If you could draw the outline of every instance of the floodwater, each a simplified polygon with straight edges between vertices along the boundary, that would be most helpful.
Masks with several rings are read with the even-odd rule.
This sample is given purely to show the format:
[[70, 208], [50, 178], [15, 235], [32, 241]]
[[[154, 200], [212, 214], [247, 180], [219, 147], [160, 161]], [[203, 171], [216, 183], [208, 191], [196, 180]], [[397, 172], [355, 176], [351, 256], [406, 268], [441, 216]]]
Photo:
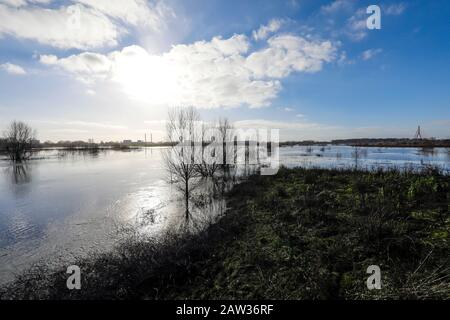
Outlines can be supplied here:
[[[120, 231], [125, 226], [138, 226], [146, 232], [155, 234], [164, 230], [180, 210], [176, 201], [172, 201], [170, 185], [166, 183], [165, 172], [162, 168], [162, 149], [149, 149], [126, 151], [103, 151], [95, 153], [79, 152], [43, 151], [36, 155], [37, 160], [31, 160], [24, 166], [13, 167], [7, 161], [0, 161], [0, 283], [11, 279], [12, 275], [19, 272], [33, 263], [42, 260], [52, 264], [61, 264], [92, 251], [107, 250], [120, 241]], [[164, 215], [160, 213], [164, 207]]]
[[414, 169], [422, 169], [430, 166], [439, 168], [448, 173], [450, 170], [450, 148], [395, 148], [365, 147], [337, 146], [330, 145], [326, 146], [302, 146], [286, 147], [280, 148], [280, 163], [288, 167], [293, 167], [300, 166], [308, 168], [318, 167], [319, 168], [355, 168], [371, 170], [379, 168]]
[[[57, 265], [70, 264], [74, 259], [94, 251], [107, 251], [121, 240], [121, 231], [125, 225], [148, 235], [155, 236], [171, 227], [183, 218], [183, 207], [176, 190], [167, 183], [167, 176], [162, 164], [162, 148], [145, 148], [131, 151], [65, 152], [56, 150], [42, 151], [35, 155], [35, 159], [22, 166], [14, 167], [6, 161], [0, 161], [0, 283], [6, 282], [35, 262], [42, 261]], [[280, 163], [289, 167], [297, 166], [314, 167], [349, 167], [357, 165], [361, 168], [388, 167], [417, 167], [434, 165], [450, 170], [450, 152], [446, 149], [425, 150], [410, 148], [360, 148], [355, 162], [355, 148], [345, 146], [303, 147], [284, 147], [280, 149]], [[223, 205], [219, 211], [223, 212]]]

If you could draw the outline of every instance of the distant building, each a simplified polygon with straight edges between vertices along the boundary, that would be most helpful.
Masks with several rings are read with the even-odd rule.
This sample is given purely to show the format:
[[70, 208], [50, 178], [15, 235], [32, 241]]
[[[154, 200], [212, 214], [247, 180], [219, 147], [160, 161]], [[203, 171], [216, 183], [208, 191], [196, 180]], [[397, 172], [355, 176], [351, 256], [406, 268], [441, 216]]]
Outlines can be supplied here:
[[132, 142], [132, 140], [123, 140], [123, 144], [131, 144]]

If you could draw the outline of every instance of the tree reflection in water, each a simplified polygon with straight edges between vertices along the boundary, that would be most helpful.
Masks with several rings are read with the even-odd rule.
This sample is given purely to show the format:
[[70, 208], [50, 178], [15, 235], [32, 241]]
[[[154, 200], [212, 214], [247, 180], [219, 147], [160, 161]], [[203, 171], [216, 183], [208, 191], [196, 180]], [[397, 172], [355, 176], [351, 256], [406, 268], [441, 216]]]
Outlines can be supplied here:
[[437, 151], [435, 148], [431, 147], [424, 147], [419, 149], [419, 155], [429, 157], [436, 155]]
[[29, 166], [25, 164], [15, 164], [12, 166], [7, 168], [11, 176], [11, 180], [14, 184], [18, 185], [30, 183], [31, 181], [31, 171]]

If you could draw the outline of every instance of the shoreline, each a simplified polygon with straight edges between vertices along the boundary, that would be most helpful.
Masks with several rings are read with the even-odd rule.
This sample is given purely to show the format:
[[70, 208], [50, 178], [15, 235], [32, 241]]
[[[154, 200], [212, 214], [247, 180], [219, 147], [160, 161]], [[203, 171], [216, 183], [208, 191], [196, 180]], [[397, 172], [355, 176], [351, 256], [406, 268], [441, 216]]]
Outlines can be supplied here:
[[[334, 146], [362, 147], [371, 148], [420, 148], [424, 149], [445, 148], [450, 148], [450, 140], [413, 140], [405, 141], [405, 139], [398, 139], [401, 141], [392, 141], [392, 139], [348, 139], [350, 140], [320, 141], [287, 141], [279, 142], [279, 147], [310, 146], [321, 146], [319, 147]], [[96, 144], [90, 145], [86, 144], [70, 145], [64, 145], [60, 146], [56, 145], [45, 145], [35, 146], [30, 150], [35, 151], [47, 151], [51, 150], [72, 151], [88, 151], [119, 150], [133, 150], [145, 148], [153, 148], [168, 147], [172, 145], [170, 143], [160, 142], [162, 143], [132, 144], [120, 144], [122, 143], [106, 145]], [[0, 148], [0, 155], [6, 152]]]
[[309, 144], [302, 142], [297, 143], [280, 143], [280, 147], [306, 146], [319, 146], [323, 147], [330, 146], [342, 146], [355, 147], [378, 148], [419, 148], [423, 149], [444, 148], [450, 148], [450, 143], [439, 143], [431, 145], [427, 144], [417, 144], [413, 145], [409, 144], [383, 144], [357, 143], [351, 144], [353, 143], [346, 144], [326, 142], [318, 142]]

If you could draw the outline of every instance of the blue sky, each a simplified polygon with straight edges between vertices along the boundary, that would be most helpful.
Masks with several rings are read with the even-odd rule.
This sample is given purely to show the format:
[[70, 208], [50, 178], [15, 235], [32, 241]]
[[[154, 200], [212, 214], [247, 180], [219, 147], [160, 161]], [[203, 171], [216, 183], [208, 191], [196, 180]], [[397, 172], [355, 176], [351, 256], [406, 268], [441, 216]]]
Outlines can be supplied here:
[[[280, 128], [281, 140], [324, 139], [360, 137], [412, 137], [418, 124], [422, 126], [426, 136], [450, 138], [450, 3], [444, 0], [378, 1], [249, 0], [245, 1], [193, 0], [189, 1], [101, 0], [58, 1], [46, 0], [0, 0], [0, 129], [13, 119], [25, 120], [35, 127], [41, 140], [103, 140], [142, 139], [144, 133], [152, 132], [156, 140], [163, 139], [167, 107], [182, 105], [193, 105], [198, 107], [204, 119], [209, 121], [221, 116], [228, 117], [240, 127]], [[365, 23], [369, 15], [365, 10], [370, 4], [381, 7], [381, 30], [368, 30]]]

